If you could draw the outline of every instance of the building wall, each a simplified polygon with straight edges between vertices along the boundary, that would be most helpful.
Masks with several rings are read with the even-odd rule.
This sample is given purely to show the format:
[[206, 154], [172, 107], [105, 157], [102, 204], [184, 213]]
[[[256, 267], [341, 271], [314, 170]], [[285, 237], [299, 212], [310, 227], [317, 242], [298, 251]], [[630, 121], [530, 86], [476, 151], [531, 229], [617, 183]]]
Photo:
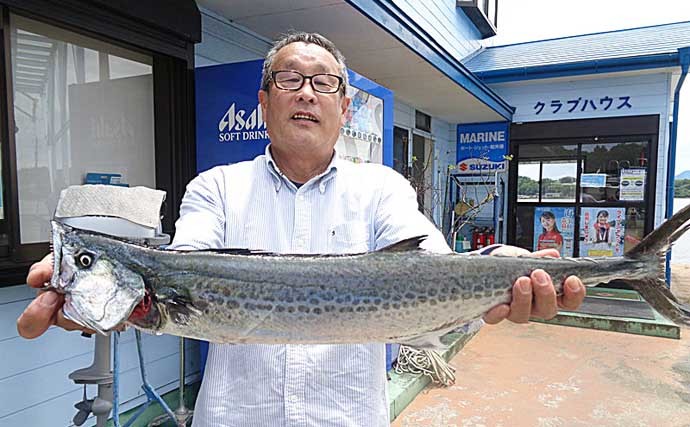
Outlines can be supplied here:
[[195, 46], [195, 67], [254, 60], [263, 58], [270, 48], [272, 42], [263, 38], [244, 27], [235, 24], [223, 17], [205, 9], [200, 9], [202, 20], [202, 42]]
[[[577, 78], [523, 81], [490, 85], [494, 90], [510, 104], [516, 108], [513, 122], [530, 122], [552, 120], [567, 120], [656, 114], [660, 115], [656, 183], [657, 193], [655, 203], [655, 225], [662, 223], [665, 211], [667, 158], [670, 131], [668, 124], [671, 118], [671, 101], [673, 94], [671, 87], [672, 75], [668, 73], [655, 73], [620, 76], [610, 76], [598, 78]], [[621, 106], [627, 96], [632, 107]], [[593, 101], [597, 109], [593, 109], [590, 102], [584, 107], [584, 101]], [[609, 104], [608, 98], [612, 99], [611, 105], [606, 109]], [[563, 104], [558, 110], [558, 103]]]
[[[444, 220], [443, 215], [446, 199], [446, 186], [448, 166], [455, 164], [456, 155], [457, 125], [432, 117], [431, 128], [431, 136], [434, 142], [434, 148], [433, 183], [433, 187], [435, 194], [432, 203], [434, 207], [433, 214], [434, 221], [440, 229]], [[412, 106], [395, 98], [394, 107], [394, 125], [400, 127], [408, 129], [414, 129], [415, 125], [415, 108]], [[425, 132], [416, 131], [424, 135]]]
[[[24, 426], [41, 427], [70, 426], [77, 409], [72, 406], [82, 399], [83, 387], [72, 382], [67, 376], [74, 370], [89, 366], [93, 359], [94, 339], [82, 338], [79, 332], [68, 332], [53, 326], [38, 339], [28, 340], [19, 337], [16, 330], [16, 319], [35, 295], [35, 291], [24, 284], [0, 289], [0, 382], [0, 427], [11, 427]], [[176, 389], [179, 381], [179, 342], [177, 337], [142, 334], [147, 373], [150, 383], [163, 393]], [[138, 367], [138, 360], [133, 331], [131, 329], [121, 335], [121, 392], [122, 412], [128, 410], [145, 402]], [[198, 344], [189, 340], [186, 350], [186, 376], [187, 384], [199, 380]], [[92, 398], [97, 392], [96, 386], [88, 386], [87, 397]], [[93, 425], [96, 421], [93, 417], [84, 425]]]
[[434, 1], [422, 0], [393, 0], [393, 2], [445, 50], [458, 60], [461, 60], [481, 47], [481, 36], [474, 25], [461, 9], [457, 7], [455, 0], [438, 0]]

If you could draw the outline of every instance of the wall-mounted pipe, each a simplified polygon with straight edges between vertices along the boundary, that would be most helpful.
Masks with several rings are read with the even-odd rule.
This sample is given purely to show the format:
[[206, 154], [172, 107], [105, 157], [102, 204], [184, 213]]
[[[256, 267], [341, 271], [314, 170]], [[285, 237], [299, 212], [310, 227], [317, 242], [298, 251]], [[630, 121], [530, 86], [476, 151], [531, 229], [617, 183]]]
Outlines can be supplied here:
[[[680, 93], [690, 65], [690, 47], [686, 47], [678, 50], [679, 54], [679, 60], [681, 67], [681, 75], [675, 89], [674, 94], [673, 119], [667, 159], [668, 163], [667, 170], [667, 184], [666, 207], [665, 218], [670, 218], [673, 214], [673, 208], [675, 172], [675, 162], [677, 145]], [[666, 282], [670, 287], [671, 279], [670, 261], [671, 256], [670, 251], [666, 260]]]

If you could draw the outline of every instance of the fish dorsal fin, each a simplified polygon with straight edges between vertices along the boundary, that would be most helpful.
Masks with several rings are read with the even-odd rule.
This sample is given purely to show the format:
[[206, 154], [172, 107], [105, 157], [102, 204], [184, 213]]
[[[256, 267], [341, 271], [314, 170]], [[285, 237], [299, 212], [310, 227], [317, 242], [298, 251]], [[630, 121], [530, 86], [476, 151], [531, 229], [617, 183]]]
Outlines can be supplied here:
[[428, 235], [421, 235], [405, 239], [387, 246], [383, 248], [378, 250], [377, 252], [400, 252], [422, 250], [420, 245], [423, 241], [427, 239]]
[[[322, 258], [341, 257], [347, 257], [351, 256], [364, 255], [364, 253], [336, 254], [290, 254], [292, 253], [278, 254], [273, 252], [240, 248], [215, 248], [211, 249], [187, 250], [176, 250], [177, 252], [192, 253], [200, 253], [207, 252], [212, 253], [233, 255], [276, 256], [305, 257], [318, 257]], [[387, 246], [375, 252], [400, 252], [422, 250], [420, 244], [429, 236], [425, 235], [421, 235], [405, 239]]]
[[194, 253], [199, 254], [208, 253], [228, 255], [249, 256], [282, 257], [303, 258], [338, 258], [365, 255], [366, 253], [329, 254], [289, 253], [279, 253], [261, 250], [257, 250], [241, 248], [212, 248], [210, 249], [193, 249], [189, 250], [185, 249], [177, 249], [171, 250], [180, 253]]
[[259, 250], [255, 250], [243, 248], [208, 248], [210, 249], [188, 250], [175, 250], [178, 252], [199, 253], [206, 252], [221, 254], [236, 255], [259, 255], [274, 256], [279, 254], [272, 252]]

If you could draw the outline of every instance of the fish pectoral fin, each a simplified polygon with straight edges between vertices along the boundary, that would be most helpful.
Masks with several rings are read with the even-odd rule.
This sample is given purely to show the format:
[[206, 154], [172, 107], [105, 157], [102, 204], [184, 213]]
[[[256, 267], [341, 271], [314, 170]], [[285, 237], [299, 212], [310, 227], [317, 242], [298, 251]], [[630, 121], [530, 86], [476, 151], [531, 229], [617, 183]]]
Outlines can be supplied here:
[[397, 242], [389, 245], [378, 250], [375, 252], [403, 252], [408, 251], [423, 250], [420, 246], [422, 242], [428, 238], [428, 235], [419, 235], [421, 236], [416, 236], [406, 239]]
[[474, 335], [482, 327], [484, 323], [481, 317], [471, 320], [459, 325], [455, 324], [449, 327], [445, 327], [419, 335], [397, 338], [397, 343], [421, 349], [429, 350], [444, 351], [448, 349], [449, 345], [443, 342], [440, 337], [452, 332], [468, 335]]
[[203, 312], [194, 306], [193, 302], [189, 296], [182, 294], [171, 288], [164, 288], [156, 291], [156, 301], [164, 305], [169, 316], [172, 321], [180, 325], [188, 325], [192, 318], [200, 316]]

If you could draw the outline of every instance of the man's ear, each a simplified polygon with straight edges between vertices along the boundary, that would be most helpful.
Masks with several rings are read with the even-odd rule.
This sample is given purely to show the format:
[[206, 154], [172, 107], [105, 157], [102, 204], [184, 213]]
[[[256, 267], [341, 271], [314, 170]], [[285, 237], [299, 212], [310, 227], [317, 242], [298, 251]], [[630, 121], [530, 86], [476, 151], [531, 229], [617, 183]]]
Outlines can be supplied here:
[[262, 116], [265, 117], [266, 115], [266, 110], [268, 99], [268, 92], [263, 90], [259, 90], [258, 93], [258, 99], [262, 109]]
[[351, 98], [346, 96], [342, 96], [341, 103], [341, 126], [345, 126], [346, 117], [346, 113], [349, 106], [351, 102]]

